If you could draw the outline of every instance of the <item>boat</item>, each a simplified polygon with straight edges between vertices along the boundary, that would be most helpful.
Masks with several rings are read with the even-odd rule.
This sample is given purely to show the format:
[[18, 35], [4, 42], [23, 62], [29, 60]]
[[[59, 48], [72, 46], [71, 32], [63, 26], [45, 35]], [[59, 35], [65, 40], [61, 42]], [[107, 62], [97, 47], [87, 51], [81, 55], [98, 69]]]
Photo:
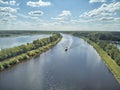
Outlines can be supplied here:
[[69, 49], [66, 47], [65, 50], [66, 51]]

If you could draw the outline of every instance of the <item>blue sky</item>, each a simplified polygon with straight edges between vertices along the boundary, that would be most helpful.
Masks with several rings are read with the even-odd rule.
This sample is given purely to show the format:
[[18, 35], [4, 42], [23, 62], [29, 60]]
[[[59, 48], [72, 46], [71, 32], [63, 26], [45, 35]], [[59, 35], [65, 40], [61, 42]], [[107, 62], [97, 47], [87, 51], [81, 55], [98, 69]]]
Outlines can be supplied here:
[[0, 30], [83, 30], [81, 31], [88, 30], [93, 30], [112, 31], [120, 31], [120, 0], [0, 0]]

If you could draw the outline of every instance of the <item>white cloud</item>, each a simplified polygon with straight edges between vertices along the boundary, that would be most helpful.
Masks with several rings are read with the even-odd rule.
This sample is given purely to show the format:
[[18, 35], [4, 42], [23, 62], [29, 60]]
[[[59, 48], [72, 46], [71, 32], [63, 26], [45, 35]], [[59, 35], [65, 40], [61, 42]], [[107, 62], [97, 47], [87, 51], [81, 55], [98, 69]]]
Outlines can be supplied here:
[[17, 11], [17, 9], [9, 7], [0, 7], [0, 14], [1, 22], [5, 22], [4, 23], [11, 21], [16, 20], [16, 17], [18, 16], [15, 15]]
[[14, 0], [6, 1], [0, 0], [0, 4], [4, 4], [11, 5], [15, 5], [16, 3], [16, 1]]
[[61, 14], [60, 13], [57, 17], [53, 18], [54, 17], [50, 18], [58, 21], [58, 22], [65, 23], [67, 21], [69, 21], [72, 14], [69, 10], [63, 10]]
[[112, 21], [116, 18], [110, 17], [102, 17], [98, 20], [103, 21]]
[[16, 1], [14, 0], [12, 0], [8, 3], [11, 5], [15, 5], [16, 3]]
[[33, 16], [38, 17], [44, 14], [43, 13], [42, 11], [32, 11], [28, 13], [29, 15]]
[[8, 1], [6, 1], [0, 0], [0, 4], [8, 4]]
[[105, 31], [105, 30], [107, 31], [114, 30], [112, 31], [117, 30], [119, 31], [120, 27], [119, 29], [120, 24], [115, 24], [111, 23], [107, 24], [90, 24], [86, 23], [88, 24], [83, 23], [75, 24], [76, 25], [70, 24], [61, 24], [57, 22], [52, 22], [48, 21], [46, 22], [45, 20], [38, 22], [36, 22], [32, 23], [34, 22], [24, 21], [17, 21], [19, 20], [12, 22], [10, 22], [6, 24], [7, 20], [5, 18], [3, 21], [4, 25], [3, 23], [2, 25], [0, 21], [0, 28], [3, 29], [10, 30], [8, 29], [17, 30], [23, 30], [21, 29], [28, 30], [56, 30], [54, 31], [59, 30], [83, 30], [81, 31], [85, 30], [89, 31], [87, 30], [101, 30]]
[[58, 16], [63, 17], [67, 17], [72, 15], [70, 11], [66, 10], [62, 11], [62, 13]]
[[16, 16], [10, 13], [6, 13], [2, 12], [0, 14], [1, 17], [12, 18], [16, 18]]
[[17, 16], [9, 13], [2, 13], [1, 15], [0, 13], [0, 17], [3, 17], [1, 18], [0, 18], [0, 22], [3, 23], [7, 23], [13, 21], [15, 21]]
[[85, 12], [79, 16], [81, 17], [79, 18], [88, 19], [93, 19], [103, 21], [101, 20], [108, 21], [113, 20], [115, 17], [116, 19], [116, 17], [120, 10], [120, 2], [115, 2], [117, 3], [113, 2], [115, 3], [106, 4], [102, 4], [101, 7], [98, 8], [90, 11], [89, 12]]
[[50, 6], [51, 4], [51, 2], [45, 2], [41, 0], [37, 1], [39, 2], [28, 1], [27, 4], [28, 6], [35, 7], [46, 6]]
[[94, 3], [99, 2], [103, 3], [107, 1], [105, 0], [90, 0], [89, 3]]
[[17, 9], [9, 7], [0, 7], [0, 12], [4, 12], [15, 13], [17, 12]]
[[64, 18], [62, 17], [58, 17], [52, 18], [54, 17], [50, 18], [56, 20], [64, 21]]
[[[16, 14], [19, 15], [17, 16], [25, 19], [23, 20], [29, 19], [30, 20], [39, 21], [40, 20], [39, 17], [34, 16], [30, 15], [25, 15], [21, 13]], [[29, 13], [28, 12], [28, 14], [29, 14]]]
[[102, 10], [103, 11], [96, 9], [88, 12], [85, 12], [81, 15], [79, 16], [82, 18], [93, 18], [106, 17], [115, 15], [115, 13], [110, 12]]

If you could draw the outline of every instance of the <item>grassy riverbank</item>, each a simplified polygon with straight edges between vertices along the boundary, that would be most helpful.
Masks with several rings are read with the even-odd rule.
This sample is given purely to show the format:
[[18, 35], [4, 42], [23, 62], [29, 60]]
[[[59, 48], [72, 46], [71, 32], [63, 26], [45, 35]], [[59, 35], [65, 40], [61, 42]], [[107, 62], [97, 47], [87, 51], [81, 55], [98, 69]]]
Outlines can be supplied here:
[[[59, 36], [58, 38], [47, 44], [36, 48], [32, 50], [30, 50], [24, 53], [22, 53], [18, 55], [7, 59], [0, 62], [0, 71], [4, 70], [14, 65], [23, 61], [28, 60], [38, 55], [39, 55], [44, 52], [50, 49], [58, 43], [62, 38], [62, 36]], [[48, 38], [45, 39], [46, 41], [50, 39]], [[40, 41], [43, 40], [42, 38]], [[52, 38], [52, 37], [53, 36], [49, 37]], [[36, 42], [34, 43], [39, 43], [37, 42]]]
[[102, 49], [94, 42], [92, 41], [87, 38], [82, 38], [85, 40], [93, 46], [99, 54], [106, 64], [107, 66], [113, 74], [119, 83], [120, 85], [120, 68], [112, 58]]

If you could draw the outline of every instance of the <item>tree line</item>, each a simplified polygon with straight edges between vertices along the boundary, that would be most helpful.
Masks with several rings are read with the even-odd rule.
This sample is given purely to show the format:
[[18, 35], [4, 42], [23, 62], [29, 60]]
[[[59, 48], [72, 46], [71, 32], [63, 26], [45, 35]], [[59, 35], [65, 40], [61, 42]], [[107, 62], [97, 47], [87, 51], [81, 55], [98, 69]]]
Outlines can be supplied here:
[[46, 45], [57, 40], [57, 39], [61, 37], [61, 35], [59, 34], [54, 34], [48, 38], [39, 39], [35, 40], [31, 43], [29, 43], [22, 45], [11, 48], [1, 50], [0, 53], [0, 61], [2, 61], [9, 58], [19, 55], [23, 53], [27, 53], [25, 52], [30, 51], [38, 48]]
[[15, 47], [7, 49], [5, 49], [1, 51], [0, 52], [0, 70], [3, 70], [10, 67], [11, 66], [25, 60], [27, 60], [34, 56], [39, 55], [43, 52], [44, 52], [51, 48], [55, 45], [61, 40], [62, 36], [59, 34], [51, 34], [53, 35], [47, 38], [39, 39], [35, 40], [31, 43], [28, 43], [24, 45], [22, 45]]
[[120, 50], [113, 44], [111, 43], [114, 42], [120, 43], [120, 32], [67, 32], [70, 33], [75, 36], [81, 37], [85, 37], [89, 39], [94, 42], [102, 48], [114, 61], [115, 59], [115, 61], [120, 67]]
[[100, 41], [96, 43], [105, 51], [105, 53], [106, 51], [108, 55], [114, 60], [115, 60], [115, 61], [120, 67], [120, 50], [117, 50], [119, 49], [115, 46], [111, 44], [109, 44], [103, 41]]

